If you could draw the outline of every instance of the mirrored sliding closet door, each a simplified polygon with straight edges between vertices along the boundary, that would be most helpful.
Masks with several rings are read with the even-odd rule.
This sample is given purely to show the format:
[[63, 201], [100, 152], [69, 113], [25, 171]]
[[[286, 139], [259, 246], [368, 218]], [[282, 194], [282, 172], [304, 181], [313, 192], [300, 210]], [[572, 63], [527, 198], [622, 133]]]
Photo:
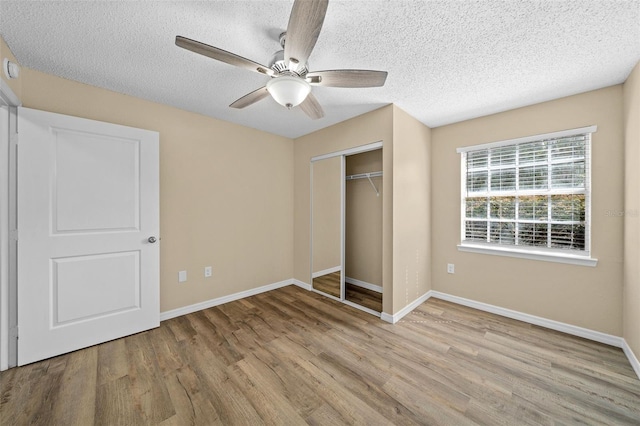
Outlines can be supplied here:
[[316, 161], [311, 164], [312, 172], [311, 178], [312, 182], [312, 236], [312, 285], [313, 289], [337, 298], [342, 298], [342, 223], [342, 192], [343, 160], [341, 156], [337, 156]]

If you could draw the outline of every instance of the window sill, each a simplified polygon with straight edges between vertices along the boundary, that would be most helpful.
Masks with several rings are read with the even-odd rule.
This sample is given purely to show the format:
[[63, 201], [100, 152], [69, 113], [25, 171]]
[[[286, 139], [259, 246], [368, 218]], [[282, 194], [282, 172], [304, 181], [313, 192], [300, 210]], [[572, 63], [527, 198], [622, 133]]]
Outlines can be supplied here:
[[597, 265], [598, 260], [590, 257], [577, 255], [558, 253], [551, 253], [510, 248], [495, 247], [491, 247], [483, 245], [461, 244], [457, 246], [459, 251], [501, 256], [521, 258], [533, 260], [561, 263], [594, 267]]

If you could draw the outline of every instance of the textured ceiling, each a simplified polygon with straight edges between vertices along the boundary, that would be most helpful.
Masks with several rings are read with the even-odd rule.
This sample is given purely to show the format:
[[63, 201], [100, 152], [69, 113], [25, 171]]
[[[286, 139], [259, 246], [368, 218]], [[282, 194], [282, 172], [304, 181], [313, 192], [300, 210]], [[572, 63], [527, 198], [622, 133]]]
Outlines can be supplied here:
[[227, 106], [245, 94], [264, 85], [268, 78], [175, 47], [175, 35], [182, 35], [229, 51], [261, 63], [268, 63], [272, 54], [279, 49], [278, 34], [286, 28], [293, 1], [110, 1], [0, 1], [0, 33], [23, 66], [82, 82], [289, 137], [297, 137], [393, 102], [430, 127], [437, 126], [621, 83], [640, 59], [640, 1], [393, 1], [330, 1], [323, 29], [309, 61], [311, 70], [355, 68], [389, 71], [384, 88], [353, 89], [314, 87], [314, 93], [325, 109], [326, 117], [313, 122], [298, 109], [288, 111], [269, 98], [240, 111]]

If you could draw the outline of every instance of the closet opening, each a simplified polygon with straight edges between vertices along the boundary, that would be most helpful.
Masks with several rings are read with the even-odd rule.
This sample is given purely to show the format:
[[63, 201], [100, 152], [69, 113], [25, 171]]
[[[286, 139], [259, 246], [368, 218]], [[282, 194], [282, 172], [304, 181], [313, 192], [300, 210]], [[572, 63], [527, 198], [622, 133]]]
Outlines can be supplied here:
[[382, 142], [315, 157], [311, 160], [311, 280], [312, 290], [377, 316], [382, 313], [382, 225], [383, 199]]
[[382, 159], [382, 149], [345, 156], [345, 256], [345, 300], [365, 307], [377, 312], [382, 312], [382, 214], [383, 210]]

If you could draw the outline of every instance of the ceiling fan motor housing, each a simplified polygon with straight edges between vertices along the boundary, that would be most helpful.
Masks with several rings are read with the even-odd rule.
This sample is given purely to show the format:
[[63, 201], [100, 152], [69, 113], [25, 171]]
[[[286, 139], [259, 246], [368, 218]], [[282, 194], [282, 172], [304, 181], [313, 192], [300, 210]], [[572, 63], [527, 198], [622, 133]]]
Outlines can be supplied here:
[[276, 72], [276, 74], [292, 75], [296, 76], [303, 77], [308, 73], [308, 63], [303, 66], [298, 65], [298, 67], [294, 70], [290, 69], [287, 65], [284, 59], [284, 50], [280, 50], [274, 53], [269, 63], [269, 67]]
[[286, 63], [284, 59], [284, 49], [286, 41], [286, 32], [282, 32], [279, 37], [279, 41], [282, 49], [274, 53], [269, 63], [269, 67], [276, 72], [276, 74], [292, 75], [295, 76], [304, 77], [308, 72], [308, 62], [303, 65], [298, 63], [294, 65], [295, 69], [291, 69]]

